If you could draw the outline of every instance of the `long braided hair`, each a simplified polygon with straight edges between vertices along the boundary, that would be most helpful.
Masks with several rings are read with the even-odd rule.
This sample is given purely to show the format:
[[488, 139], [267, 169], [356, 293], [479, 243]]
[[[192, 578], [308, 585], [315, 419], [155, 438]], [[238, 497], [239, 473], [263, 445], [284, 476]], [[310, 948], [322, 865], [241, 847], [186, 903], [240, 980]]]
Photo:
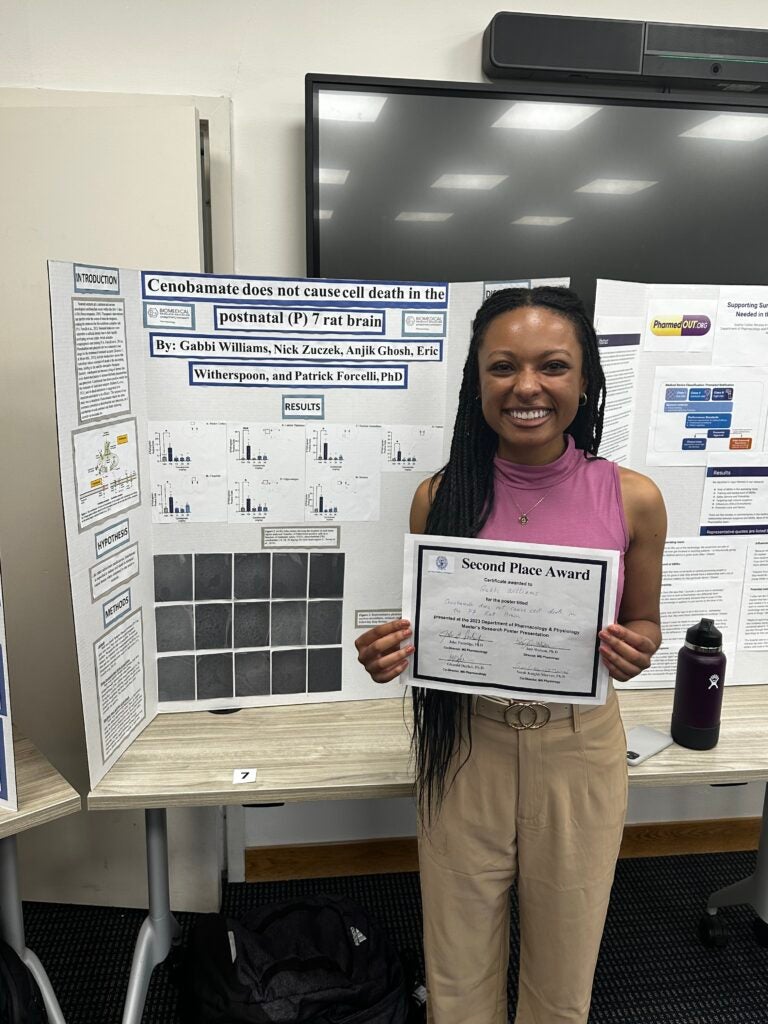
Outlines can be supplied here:
[[[542, 307], [572, 322], [582, 350], [582, 372], [586, 382], [586, 402], [566, 430], [586, 457], [596, 457], [602, 434], [605, 399], [605, 380], [600, 361], [595, 331], [579, 297], [568, 288], [543, 286], [531, 289], [513, 288], [496, 291], [485, 301], [476, 314], [464, 369], [448, 464], [431, 480], [431, 505], [426, 524], [426, 534], [473, 537], [481, 530], [492, 510], [494, 497], [493, 459], [498, 447], [498, 436], [486, 423], [477, 396], [480, 389], [478, 353], [489, 325], [496, 316], [527, 306]], [[413, 749], [415, 757], [419, 812], [426, 823], [436, 814], [445, 793], [448, 769], [460, 746], [464, 726], [468, 742], [466, 755], [456, 770], [460, 770], [471, 752], [471, 696], [416, 687], [412, 690], [414, 718]]]

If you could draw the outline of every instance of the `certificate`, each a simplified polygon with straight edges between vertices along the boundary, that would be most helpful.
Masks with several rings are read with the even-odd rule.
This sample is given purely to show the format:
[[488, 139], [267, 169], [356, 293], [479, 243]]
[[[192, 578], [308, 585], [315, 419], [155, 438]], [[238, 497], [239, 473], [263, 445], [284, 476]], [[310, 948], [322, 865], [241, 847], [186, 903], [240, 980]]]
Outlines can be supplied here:
[[599, 655], [598, 631], [614, 621], [620, 555], [618, 551], [419, 535], [406, 535], [402, 616], [412, 621], [414, 651], [406, 681], [421, 687], [514, 699], [598, 705], [606, 702], [609, 675]]

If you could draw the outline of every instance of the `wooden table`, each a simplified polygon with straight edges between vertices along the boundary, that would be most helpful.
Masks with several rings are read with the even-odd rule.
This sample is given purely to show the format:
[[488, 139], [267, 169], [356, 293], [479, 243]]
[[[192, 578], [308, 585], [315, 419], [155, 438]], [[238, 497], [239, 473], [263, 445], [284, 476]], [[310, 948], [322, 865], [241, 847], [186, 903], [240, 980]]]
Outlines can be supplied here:
[[18, 884], [18, 862], [15, 836], [20, 832], [79, 811], [81, 807], [81, 798], [77, 793], [36, 749], [31, 742], [14, 731], [14, 746], [18, 800], [17, 812], [0, 810], [0, 935], [16, 951], [35, 977], [44, 1000], [50, 1024], [64, 1024], [64, 1018], [50, 982], [36, 955], [27, 948], [24, 933], [22, 907]]
[[[243, 710], [229, 716], [198, 712], [158, 715], [87, 797], [91, 810], [146, 809], [150, 911], [138, 939], [122, 1024], [139, 1023], [152, 969], [166, 957], [179, 931], [169, 905], [166, 811], [167, 807], [403, 796], [413, 793], [408, 706], [400, 698]], [[720, 741], [713, 750], [698, 752], [672, 746], [629, 772], [631, 786], [671, 786], [768, 781], [768, 686], [726, 688]], [[768, 799], [767, 795], [756, 875], [710, 898], [708, 910], [736, 902], [750, 902], [764, 920], [768, 921]], [[625, 728], [644, 723], [668, 731], [673, 690], [621, 691], [619, 697]], [[257, 768], [257, 780], [251, 784], [233, 784], [233, 771], [244, 768]]]

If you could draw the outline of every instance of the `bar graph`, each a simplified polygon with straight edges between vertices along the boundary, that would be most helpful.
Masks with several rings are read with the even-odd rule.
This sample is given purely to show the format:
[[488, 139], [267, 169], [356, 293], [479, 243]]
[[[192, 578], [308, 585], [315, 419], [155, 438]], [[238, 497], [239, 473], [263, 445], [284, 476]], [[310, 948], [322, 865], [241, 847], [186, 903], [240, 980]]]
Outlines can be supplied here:
[[170, 465], [180, 467], [187, 466], [191, 461], [189, 446], [184, 444], [178, 429], [174, 431], [168, 427], [155, 429], [152, 433], [149, 442], [149, 455], [159, 464], [165, 466]]
[[308, 480], [305, 498], [305, 522], [328, 522], [336, 520], [349, 521], [378, 520], [380, 512], [380, 474], [376, 472], [370, 475], [352, 474], [345, 476], [328, 473], [323, 474], [321, 479]]
[[166, 477], [154, 478], [152, 482], [151, 499], [152, 518], [154, 523], [213, 522], [227, 522], [227, 493], [226, 480], [223, 475], [191, 474], [178, 475], [169, 473]]
[[260, 518], [268, 516], [269, 511], [270, 502], [265, 493], [263, 497], [254, 497], [252, 492], [251, 485], [247, 479], [235, 485], [235, 496], [234, 501], [238, 511], [242, 514], [251, 514]]
[[226, 472], [227, 426], [222, 421], [156, 421], [148, 424], [150, 472], [153, 523], [227, 522], [227, 489]]
[[344, 456], [340, 444], [339, 431], [334, 431], [334, 436], [330, 438], [328, 428], [313, 429], [309, 428], [307, 432], [306, 450], [315, 463], [339, 466], [344, 462]]
[[282, 476], [271, 477], [249, 476], [230, 478], [228, 494], [228, 523], [280, 522], [302, 522], [303, 478]]
[[324, 494], [322, 485], [316, 485], [309, 488], [306, 501], [308, 509], [313, 516], [324, 518], [334, 518], [338, 515], [339, 509], [334, 499], [328, 499]]
[[253, 430], [248, 426], [237, 427], [229, 433], [228, 444], [229, 455], [235, 458], [238, 463], [252, 464], [257, 467], [265, 467], [270, 460], [270, 456], [264, 446], [260, 437], [252, 438]]
[[382, 442], [385, 456], [389, 463], [393, 464], [408, 466], [413, 466], [417, 461], [416, 455], [404, 453], [402, 442], [399, 437], [395, 436], [390, 432], [388, 432]]
[[265, 472], [271, 476], [278, 472], [293, 475], [303, 474], [304, 458], [304, 429], [301, 423], [278, 423], [240, 422], [227, 424], [227, 457], [230, 479], [247, 471]]
[[226, 427], [225, 423], [198, 421], [168, 421], [149, 423], [148, 450], [151, 465], [165, 470], [201, 472], [213, 467], [217, 462], [221, 466], [226, 450]]
[[326, 423], [321, 426], [306, 425], [306, 485], [304, 505], [305, 522], [364, 521], [378, 518], [380, 498], [380, 464], [381, 428], [375, 424], [342, 424]]
[[188, 520], [192, 513], [192, 507], [189, 501], [174, 495], [172, 482], [166, 480], [157, 490], [153, 490], [152, 498], [153, 518], [157, 515], [161, 517], [161, 521], [181, 521]]
[[381, 450], [381, 468], [383, 472], [436, 471], [443, 464], [443, 427], [435, 425], [399, 425], [382, 427]]

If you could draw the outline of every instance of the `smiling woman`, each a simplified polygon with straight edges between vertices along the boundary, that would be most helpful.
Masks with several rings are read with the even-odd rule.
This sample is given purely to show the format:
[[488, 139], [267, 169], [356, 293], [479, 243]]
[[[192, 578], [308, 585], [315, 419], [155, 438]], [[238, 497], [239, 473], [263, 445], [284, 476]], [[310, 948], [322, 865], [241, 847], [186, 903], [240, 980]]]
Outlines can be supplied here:
[[562, 316], [542, 307], [530, 306], [504, 313], [493, 319], [486, 330], [478, 352], [479, 394], [484, 420], [498, 435], [497, 455], [514, 462], [531, 465], [549, 463], [563, 454], [563, 434], [577, 416], [580, 395], [585, 392], [585, 380], [582, 371], [582, 350], [573, 324]]
[[[504, 700], [414, 688], [414, 738], [420, 818], [419, 840], [429, 1020], [434, 1024], [507, 1024], [508, 887], [517, 881], [521, 920], [520, 975], [517, 1022], [587, 1024], [593, 975], [626, 811], [626, 742], [612, 686], [605, 704], [597, 707]], [[647, 668], [660, 642], [659, 599], [666, 520], [662, 498], [651, 480], [598, 457], [606, 388], [594, 330], [578, 297], [566, 288], [507, 289], [493, 294], [477, 312], [466, 360], [449, 461], [441, 472], [418, 487], [411, 508], [411, 531], [418, 533], [618, 550], [620, 556], [616, 621], [594, 637], [613, 679], [628, 680]], [[359, 658], [373, 679], [384, 684], [402, 674], [414, 650], [409, 623], [399, 619], [368, 631], [356, 640]]]

